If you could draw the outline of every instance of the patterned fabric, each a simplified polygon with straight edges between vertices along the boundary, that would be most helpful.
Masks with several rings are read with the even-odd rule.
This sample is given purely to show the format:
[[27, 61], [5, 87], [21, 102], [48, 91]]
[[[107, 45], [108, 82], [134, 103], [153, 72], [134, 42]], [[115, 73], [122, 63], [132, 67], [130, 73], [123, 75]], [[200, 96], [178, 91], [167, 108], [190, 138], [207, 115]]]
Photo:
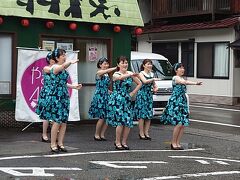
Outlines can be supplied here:
[[51, 86], [51, 78], [50, 74], [44, 72], [43, 75], [43, 81], [44, 83], [42, 88], [39, 94], [38, 103], [35, 111], [36, 113], [36, 114], [40, 115], [44, 108], [45, 106], [46, 108], [47, 103], [46, 105], [47, 101], [46, 100], [48, 96]]
[[180, 84], [176, 84], [175, 79], [176, 76], [174, 76], [173, 79], [173, 91], [171, 97], [170, 97], [167, 105], [166, 108], [163, 113], [160, 117], [160, 121], [164, 123], [165, 124], [169, 123], [173, 125], [179, 125], [188, 126], [189, 124], [189, 112], [188, 101], [186, 95], [186, 85]]
[[108, 90], [108, 88], [110, 84], [110, 79], [108, 75], [106, 74], [100, 77], [99, 78], [96, 74], [96, 89], [92, 99], [91, 104], [89, 110], [89, 117], [92, 118], [96, 118], [105, 119], [107, 115], [107, 109], [108, 103], [110, 96]]
[[[113, 126], [113, 127], [120, 126], [125, 126], [131, 128], [133, 127], [133, 113], [131, 103], [131, 98], [129, 94], [131, 89], [131, 85], [133, 81], [131, 77], [128, 77], [127, 79], [114, 81], [113, 86], [113, 91], [111, 95], [110, 94], [110, 99], [108, 105], [108, 109], [107, 124]], [[120, 73], [119, 72], [115, 72], [115, 73], [120, 75]]]
[[58, 123], [66, 123], [68, 119], [69, 113], [70, 99], [68, 90], [67, 85], [67, 81], [69, 77], [69, 73], [68, 72], [64, 70], [59, 73], [55, 75], [53, 72], [53, 68], [50, 73], [51, 79], [51, 85], [49, 88], [47, 97], [45, 102], [46, 106], [43, 107], [41, 112], [39, 113], [39, 117], [42, 119], [51, 120]]
[[[138, 92], [136, 96], [135, 104], [134, 109], [135, 113], [135, 117], [139, 120], [140, 119], [151, 119], [153, 116], [153, 92], [152, 94], [153, 83], [150, 83], [146, 84], [142, 83], [142, 86]], [[150, 76], [147, 76], [143, 73], [145, 72], [141, 72], [147, 80], [151, 79], [153, 78], [153, 74], [151, 72]]]

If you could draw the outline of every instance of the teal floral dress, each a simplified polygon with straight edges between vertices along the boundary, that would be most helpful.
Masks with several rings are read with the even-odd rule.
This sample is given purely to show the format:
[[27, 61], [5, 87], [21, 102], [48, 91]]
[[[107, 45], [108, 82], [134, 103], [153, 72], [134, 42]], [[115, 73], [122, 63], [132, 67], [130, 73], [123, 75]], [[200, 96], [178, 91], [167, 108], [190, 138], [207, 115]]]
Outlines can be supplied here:
[[[51, 87], [51, 78], [50, 74], [44, 72], [43, 75], [43, 81], [44, 83], [42, 88], [39, 94], [38, 101], [38, 103], [35, 111], [38, 115], [42, 114], [41, 112], [43, 111], [47, 104], [46, 98], [47, 100], [49, 92], [49, 91]], [[44, 119], [41, 115], [40, 118], [40, 119]]]
[[109, 74], [105, 74], [100, 77], [99, 78], [96, 74], [96, 88], [95, 92], [93, 96], [89, 110], [89, 117], [92, 118], [96, 118], [105, 119], [107, 115], [107, 111], [108, 103], [110, 96], [108, 90], [108, 88], [110, 84], [110, 79], [108, 75]]
[[53, 73], [53, 69], [51, 69], [51, 74], [50, 72], [51, 80], [51, 85], [48, 90], [48, 95], [46, 99], [46, 105], [42, 110], [39, 115], [40, 118], [55, 122], [60, 124], [62, 123], [66, 123], [68, 120], [69, 113], [70, 99], [68, 90], [67, 85], [67, 81], [69, 77], [69, 73], [65, 70], [61, 71], [60, 73], [56, 74]]
[[[152, 91], [153, 87], [153, 83], [150, 83], [146, 84], [142, 83], [142, 86], [138, 92], [136, 96], [135, 104], [134, 108], [135, 116], [138, 120], [141, 119], [151, 119], [153, 116], [153, 95]], [[152, 73], [148, 76], [145, 75], [144, 72], [142, 73], [147, 80], [153, 78], [153, 73]]]
[[[113, 91], [111, 95], [110, 94], [110, 99], [108, 105], [108, 107], [107, 124], [110, 125], [114, 127], [121, 126], [125, 126], [131, 128], [133, 127], [133, 113], [131, 103], [131, 98], [129, 94], [131, 90], [131, 85], [133, 81], [134, 80], [130, 77], [127, 78], [123, 80], [118, 80], [114, 81], [113, 86]], [[117, 74], [122, 75], [118, 72], [114, 72]]]
[[160, 121], [166, 124], [178, 125], [189, 126], [189, 112], [188, 101], [188, 97], [186, 93], [186, 85], [182, 84], [176, 84], [175, 80], [176, 76], [174, 76], [173, 79], [173, 91], [171, 97], [170, 97], [167, 105], [166, 108], [163, 113], [160, 117]]

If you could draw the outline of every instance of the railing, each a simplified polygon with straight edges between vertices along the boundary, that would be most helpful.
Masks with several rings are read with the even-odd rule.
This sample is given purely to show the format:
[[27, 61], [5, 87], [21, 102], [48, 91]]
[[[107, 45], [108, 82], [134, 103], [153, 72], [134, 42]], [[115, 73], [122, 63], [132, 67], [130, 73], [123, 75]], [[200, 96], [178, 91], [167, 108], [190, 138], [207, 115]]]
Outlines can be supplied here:
[[167, 17], [171, 17], [186, 16], [202, 14], [221, 13], [229, 13], [231, 9], [231, 1], [233, 0], [152, 0], [153, 4], [152, 5], [152, 15], [153, 19], [155, 19]]

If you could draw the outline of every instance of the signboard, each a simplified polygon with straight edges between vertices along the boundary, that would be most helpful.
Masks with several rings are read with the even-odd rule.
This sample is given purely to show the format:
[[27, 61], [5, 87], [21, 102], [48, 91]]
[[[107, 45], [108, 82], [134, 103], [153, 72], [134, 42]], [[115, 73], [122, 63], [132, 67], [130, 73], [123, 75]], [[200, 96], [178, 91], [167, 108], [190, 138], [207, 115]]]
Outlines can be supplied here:
[[33, 18], [52, 19], [71, 21], [88, 22], [102, 23], [115, 24], [130, 25], [135, 26], [144, 26], [137, 0], [106, 0], [102, 1], [96, 0], [39, 0], [10, 0], [4, 1], [2, 0], [0, 6], [1, 10], [0, 15], [11, 16], [16, 16]]

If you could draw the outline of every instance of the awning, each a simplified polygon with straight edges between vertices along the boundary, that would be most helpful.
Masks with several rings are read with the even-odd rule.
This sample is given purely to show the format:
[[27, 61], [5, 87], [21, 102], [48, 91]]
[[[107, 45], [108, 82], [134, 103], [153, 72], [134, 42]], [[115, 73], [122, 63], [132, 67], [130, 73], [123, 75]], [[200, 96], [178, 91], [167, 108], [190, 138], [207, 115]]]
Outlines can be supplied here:
[[239, 17], [234, 17], [232, 18], [228, 18], [220, 20], [207, 22], [193, 23], [179, 24], [175, 24], [153, 25], [145, 26], [144, 29], [144, 34], [154, 33], [173, 32], [179, 31], [198, 30], [214, 29], [227, 28], [234, 27], [234, 26], [239, 24]]

